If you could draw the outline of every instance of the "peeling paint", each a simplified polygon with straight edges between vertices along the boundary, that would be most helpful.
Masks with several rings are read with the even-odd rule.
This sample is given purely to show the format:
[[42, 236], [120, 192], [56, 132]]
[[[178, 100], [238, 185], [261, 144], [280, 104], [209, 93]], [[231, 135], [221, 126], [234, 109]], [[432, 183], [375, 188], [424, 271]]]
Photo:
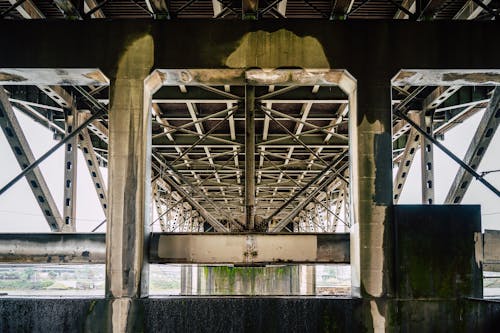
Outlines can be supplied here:
[[417, 74], [417, 72], [413, 71], [400, 71], [393, 79], [394, 82], [403, 81], [407, 79], [409, 79], [413, 77], [413, 76]]
[[68, 76], [69, 74], [70, 73], [66, 70], [62, 69], [55, 69], [55, 74], [59, 76]]
[[17, 75], [8, 73], [0, 72], [0, 81], [3, 81], [7, 83], [10, 82], [23, 82], [28, 80], [24, 77]]
[[90, 79], [102, 84], [107, 84], [109, 81], [109, 79], [99, 70], [95, 71], [89, 72], [88, 73], [84, 73], [83, 76]]
[[[300, 37], [292, 32], [284, 29], [273, 32], [258, 31], [245, 34], [240, 41], [238, 48], [225, 59], [225, 65], [231, 68], [249, 68], [253, 67], [266, 68], [291, 67], [314, 68], [330, 68], [330, 64], [326, 56], [322, 45], [316, 38], [308, 36]], [[296, 52], [299, 50], [303, 50], [303, 52]]]
[[456, 85], [498, 85], [500, 82], [500, 70], [401, 70], [392, 80], [392, 84], [398, 86], [403, 86], [407, 85], [418, 86], [432, 85], [436, 86], [443, 85], [447, 86]]
[[443, 73], [442, 79], [446, 81], [455, 81], [459, 80], [468, 82], [472, 84], [477, 83], [479, 84], [484, 83], [490, 83], [494, 84], [499, 82], [500, 76], [499, 72], [482, 72], [478, 73]]

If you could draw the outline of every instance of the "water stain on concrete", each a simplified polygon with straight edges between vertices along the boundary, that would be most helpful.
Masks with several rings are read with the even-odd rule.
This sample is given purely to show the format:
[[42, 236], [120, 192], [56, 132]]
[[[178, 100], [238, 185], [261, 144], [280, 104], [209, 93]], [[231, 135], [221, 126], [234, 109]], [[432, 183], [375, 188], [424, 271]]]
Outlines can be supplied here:
[[322, 45], [316, 38], [308, 36], [300, 37], [284, 28], [274, 32], [258, 31], [247, 33], [241, 39], [238, 48], [228, 56], [225, 61], [225, 65], [231, 68], [249, 68], [253, 67], [264, 68], [293, 67], [310, 68], [331, 68]]

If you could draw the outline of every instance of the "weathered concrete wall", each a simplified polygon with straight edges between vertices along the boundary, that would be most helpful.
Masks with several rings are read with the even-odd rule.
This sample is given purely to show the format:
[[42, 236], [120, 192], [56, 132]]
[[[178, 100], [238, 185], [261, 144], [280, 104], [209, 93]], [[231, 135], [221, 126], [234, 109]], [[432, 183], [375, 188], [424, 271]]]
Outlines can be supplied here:
[[[477, 68], [500, 68], [500, 61], [496, 55], [500, 47], [495, 43], [491, 43], [491, 36], [500, 34], [500, 26], [494, 22], [436, 21], [432, 22], [370, 21], [331, 22], [326, 24], [323, 20], [260, 21], [256, 22], [195, 20], [172, 21], [130, 20], [66, 21], [21, 21], [1, 20], [0, 25], [0, 36], [5, 45], [9, 45], [8, 52], [0, 52], [0, 67], [7, 68], [101, 68], [106, 75], [112, 76], [127, 46], [139, 36], [150, 34], [154, 39], [155, 68], [219, 68], [250, 66], [248, 58], [257, 66], [269, 67], [278, 66], [292, 66], [346, 68], [359, 81], [377, 75], [390, 78], [402, 68], [454, 69]], [[280, 45], [286, 50], [296, 47], [312, 47], [313, 53], [290, 54], [285, 59], [279, 48], [266, 48], [260, 57], [252, 57], [252, 52], [257, 52], [251, 45], [256, 42], [263, 46]], [[38, 52], [26, 52], [34, 49]], [[53, 52], [61, 49], [65, 52]], [[263, 35], [264, 41], [258, 40]]]
[[396, 290], [398, 298], [409, 299], [454, 299], [462, 297], [482, 297], [482, 271], [481, 267], [482, 253], [480, 206], [474, 205], [402, 205], [394, 207], [395, 225]]
[[[272, 297], [254, 297], [250, 298], [232, 297], [221, 298], [209, 297], [173, 297], [169, 298], [153, 298], [136, 300], [132, 306], [135, 317], [134, 332], [338, 332], [366, 332], [361, 323], [364, 309], [369, 309], [368, 301], [345, 298], [318, 298], [296, 297], [292, 298]], [[107, 332], [106, 313], [110, 309], [108, 301], [101, 299], [14, 299], [6, 298], [0, 300], [0, 332]], [[458, 301], [422, 300], [409, 300], [391, 301], [391, 307], [398, 306], [399, 310], [390, 323], [390, 332], [496, 332], [500, 326], [500, 302], [469, 299]]]
[[401, 300], [397, 301], [398, 312], [395, 319], [394, 331], [401, 332], [452, 332], [456, 333], [479, 332], [491, 333], [498, 332], [500, 325], [500, 302], [496, 301], [476, 300], [464, 299], [447, 301], [441, 300]]
[[[134, 331], [155, 332], [355, 332], [360, 331], [359, 312], [360, 299], [299, 298], [189, 298], [137, 299], [132, 307], [136, 316]], [[106, 330], [105, 314], [110, 308], [106, 300], [66, 299], [62, 300], [21, 299], [5, 299], [0, 302], [0, 332], [101, 332]]]
[[87, 316], [91, 311], [96, 301], [91, 299], [61, 299], [57, 298], [51, 299], [35, 299], [31, 298], [21, 299], [5, 298], [0, 300], [0, 332], [83, 332]]
[[[200, 285], [202, 294], [213, 295], [298, 295], [300, 292], [300, 277], [299, 266], [261, 267], [239, 267], [217, 266], [206, 266], [200, 272]], [[308, 281], [310, 284], [314, 281]]]
[[[359, 300], [351, 299], [343, 299], [283, 298], [201, 298], [188, 300], [176, 299], [165, 302], [159, 299], [153, 300], [145, 306], [146, 330], [153, 332], [327, 332], [331, 331], [348, 332], [359, 331], [360, 326], [357, 312], [359, 308]], [[194, 321], [189, 319], [190, 316], [203, 319]], [[164, 316], [168, 312], [172, 316]]]

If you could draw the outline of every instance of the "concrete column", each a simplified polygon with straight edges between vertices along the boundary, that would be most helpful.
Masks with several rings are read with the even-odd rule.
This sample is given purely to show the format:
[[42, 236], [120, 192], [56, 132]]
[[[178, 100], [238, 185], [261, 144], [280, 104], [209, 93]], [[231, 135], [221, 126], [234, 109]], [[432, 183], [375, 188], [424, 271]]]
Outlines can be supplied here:
[[110, 84], [109, 129], [109, 172], [108, 181], [109, 207], [106, 240], [106, 281], [105, 294], [110, 301], [107, 331], [120, 332], [132, 331], [134, 304], [133, 300], [148, 295], [148, 273], [145, 255], [146, 240], [151, 212], [151, 191], [150, 130], [151, 122], [150, 101], [144, 81], [151, 69], [153, 62], [153, 43], [150, 36], [142, 36], [132, 41], [121, 56], [117, 65], [117, 71]]
[[193, 290], [193, 274], [192, 265], [182, 265], [181, 268], [181, 295], [191, 295]]
[[245, 95], [245, 206], [246, 226], [248, 230], [253, 230], [255, 225], [255, 86], [246, 86]]
[[315, 295], [316, 291], [316, 270], [314, 265], [299, 265], [299, 275], [300, 287], [299, 289], [300, 295]]
[[368, 308], [365, 312], [367, 316], [365, 324], [375, 331], [384, 331], [389, 324], [389, 303], [385, 300], [393, 295], [393, 243], [391, 207], [392, 203], [392, 184], [391, 95], [390, 78], [385, 78], [373, 72], [357, 82], [357, 94], [351, 94], [350, 101], [350, 143], [351, 175], [350, 179], [351, 191], [351, 208], [353, 212], [353, 225], [351, 229], [351, 262], [353, 295], [366, 298]]

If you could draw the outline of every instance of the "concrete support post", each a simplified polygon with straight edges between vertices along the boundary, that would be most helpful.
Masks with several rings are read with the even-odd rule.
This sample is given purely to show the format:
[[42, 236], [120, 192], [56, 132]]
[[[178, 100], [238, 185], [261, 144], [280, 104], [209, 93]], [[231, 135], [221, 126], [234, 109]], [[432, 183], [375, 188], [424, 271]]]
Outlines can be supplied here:
[[[76, 232], [76, 203], [77, 169], [77, 136], [75, 136], [65, 144], [64, 178], [63, 213], [63, 219], [62, 232]], [[65, 135], [69, 134], [78, 127], [78, 112], [75, 108], [65, 109]]]
[[314, 265], [298, 265], [300, 271], [299, 276], [300, 286], [299, 293], [302, 295], [315, 295], [316, 291], [316, 270]]
[[391, 207], [392, 203], [392, 169], [391, 110], [390, 79], [373, 73], [365, 76], [366, 81], [358, 81], [357, 88], [357, 94], [350, 93], [350, 132], [351, 183], [351, 205], [353, 212], [352, 219], [354, 223], [351, 228], [351, 262], [353, 294], [364, 298], [370, 308], [365, 324], [376, 332], [385, 331], [389, 324], [390, 310], [387, 298], [393, 296], [393, 232]]
[[245, 160], [245, 206], [246, 226], [248, 230], [253, 230], [255, 226], [255, 86], [246, 86], [245, 91]]
[[148, 269], [145, 249], [147, 245], [146, 239], [151, 217], [151, 160], [150, 156], [151, 114], [149, 91], [145, 87], [145, 79], [150, 72], [153, 61], [153, 43], [149, 34], [133, 40], [118, 60], [117, 71], [111, 80], [110, 87], [109, 124], [109, 158], [108, 162], [109, 206], [106, 239], [106, 279], [105, 294], [110, 301], [107, 331], [118, 332], [133, 332], [134, 314], [134, 299], [148, 295]]
[[193, 274], [192, 265], [182, 265], [181, 268], [181, 295], [189, 295], [193, 294]]
[[143, 79], [116, 79], [111, 86], [111, 104], [109, 114], [110, 142], [109, 147], [109, 197], [110, 201], [109, 220], [107, 231], [107, 238], [106, 297], [139, 297], [147, 294], [147, 289], [141, 287], [141, 278], [144, 230], [145, 222], [149, 217], [150, 212], [146, 209], [146, 203], [151, 201], [148, 187], [150, 176], [150, 169], [147, 165], [146, 159], [148, 143], [150, 115], [144, 112], [143, 107], [144, 83]]

